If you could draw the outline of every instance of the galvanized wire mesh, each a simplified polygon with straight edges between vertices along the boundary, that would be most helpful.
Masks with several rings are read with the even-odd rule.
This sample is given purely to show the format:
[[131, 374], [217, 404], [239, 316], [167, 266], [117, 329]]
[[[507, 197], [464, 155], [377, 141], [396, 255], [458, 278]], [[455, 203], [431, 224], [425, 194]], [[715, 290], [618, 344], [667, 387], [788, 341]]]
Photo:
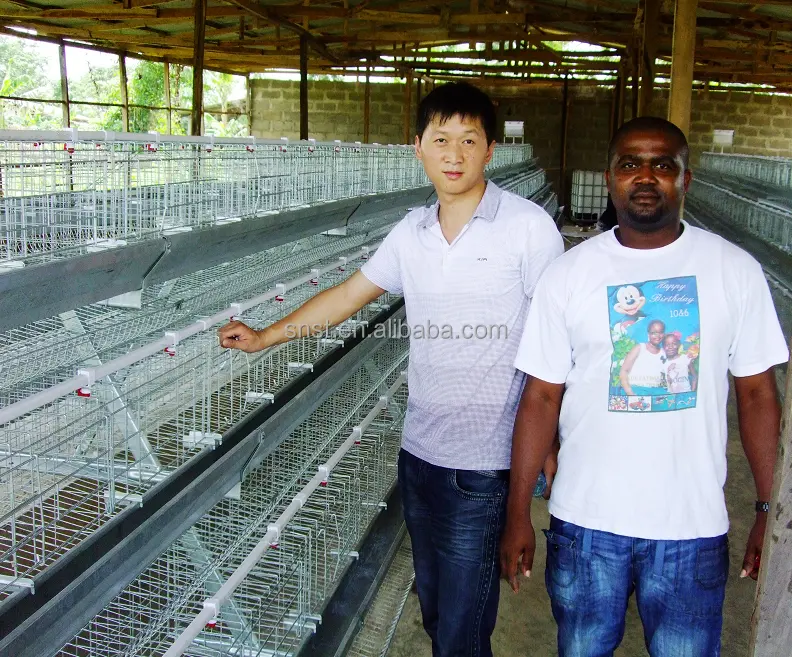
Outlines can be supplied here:
[[[362, 364], [336, 391], [244, 480], [238, 499], [225, 498], [165, 552], [57, 654], [62, 657], [98, 654], [105, 656], [163, 655], [173, 641], [201, 610], [203, 601], [214, 596], [222, 584], [266, 534], [268, 524], [283, 511], [297, 493], [362, 420], [406, 366], [407, 341], [392, 338]], [[361, 436], [360, 444], [349, 450], [329, 477], [327, 485], [317, 488], [280, 536], [278, 543], [267, 550], [214, 620], [196, 637], [186, 655], [253, 655], [294, 654], [316, 625], [323, 609], [395, 479], [395, 466], [406, 403], [406, 385], [402, 385]]]
[[726, 154], [707, 152], [700, 155], [700, 168], [711, 171], [769, 183], [779, 187], [792, 188], [792, 159], [784, 157], [751, 155], [743, 154]]
[[[175, 346], [134, 364], [0, 427], [0, 577], [0, 599], [55, 562], [69, 549], [87, 537], [127, 505], [140, 503], [150, 488], [203, 449], [211, 448], [230, 426], [269, 399], [281, 387], [308, 368], [323, 353], [335, 347], [335, 337], [348, 328], [343, 324], [328, 335], [302, 339], [253, 355], [219, 349], [213, 330], [200, 333]], [[316, 285], [305, 284], [251, 309], [242, 318], [260, 328], [282, 317], [317, 292], [349, 276], [362, 262], [349, 262], [344, 272], [336, 268], [319, 278]], [[328, 259], [335, 261], [335, 248], [326, 245], [295, 252], [289, 262], [303, 273], [307, 263], [320, 264]], [[59, 376], [39, 371], [34, 377], [5, 389], [8, 401], [52, 384]], [[241, 299], [235, 296], [222, 297], [217, 287], [204, 293], [203, 305]], [[366, 322], [381, 310], [377, 302], [361, 310], [356, 319]], [[238, 276], [247, 269], [232, 263]], [[347, 245], [363, 236], [345, 237]], [[226, 290], [231, 296], [239, 289]]]
[[[74, 131], [29, 132], [7, 131], [0, 133], [0, 262], [7, 268], [11, 262], [34, 263], [122, 245], [130, 241], [232, 221], [328, 201], [413, 188], [429, 183], [410, 146], [395, 146], [237, 139], [192, 138], [143, 134], [81, 133]], [[489, 168], [498, 168], [531, 158], [531, 145], [512, 145], [498, 147]]]
[[130, 344], [141, 343], [167, 329], [177, 329], [202, 315], [209, 316], [227, 307], [230, 302], [253, 297], [269, 288], [279, 279], [295, 277], [306, 272], [318, 262], [328, 261], [384, 236], [391, 225], [400, 215], [382, 215], [375, 220], [353, 224], [345, 237], [317, 235], [146, 288], [142, 296], [140, 309], [112, 306], [105, 303], [92, 304], [67, 313], [0, 333], [0, 400], [7, 404], [39, 387], [36, 378], [48, 375], [53, 382], [73, 376], [75, 364], [94, 359], [107, 361], [125, 352]]
[[415, 577], [409, 537], [405, 536], [397, 551], [385, 577], [372, 603], [363, 620], [361, 628], [347, 653], [347, 657], [385, 657], [388, 651]]
[[772, 202], [749, 197], [728, 188], [723, 184], [716, 184], [701, 179], [692, 181], [689, 193], [694, 200], [704, 203], [712, 211], [717, 212], [720, 217], [755, 234], [759, 237], [787, 251], [792, 250], [792, 209], [785, 204]]

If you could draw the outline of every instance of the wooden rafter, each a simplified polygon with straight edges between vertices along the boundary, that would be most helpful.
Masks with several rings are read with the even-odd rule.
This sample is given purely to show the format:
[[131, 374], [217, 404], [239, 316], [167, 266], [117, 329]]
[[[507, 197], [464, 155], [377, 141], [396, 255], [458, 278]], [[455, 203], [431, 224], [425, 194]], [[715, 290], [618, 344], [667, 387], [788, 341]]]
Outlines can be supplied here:
[[326, 46], [309, 31], [297, 24], [287, 19], [283, 18], [266, 6], [247, 0], [224, 0], [242, 9], [254, 16], [270, 22], [298, 35], [302, 38], [319, 54], [338, 63], [342, 61], [337, 56], [328, 50]]
[[[415, 66], [399, 58], [414, 56], [416, 48], [482, 42], [489, 44], [486, 51], [465, 53], [471, 60], [496, 59], [507, 62], [496, 68], [501, 73], [542, 71], [538, 66], [523, 66], [530, 61], [553, 63], [559, 71], [615, 71], [609, 63], [582, 60], [546, 46], [546, 41], [585, 41], [618, 48], [621, 54], [633, 41], [634, 2], [611, 0], [577, 0], [571, 8], [565, 0], [535, 0], [520, 4], [520, 11], [496, 0], [380, 0], [373, 2], [294, 0], [287, 4], [269, 4], [269, 0], [215, 0], [207, 9], [203, 42], [205, 66], [230, 70], [265, 70], [273, 67], [299, 69], [299, 39], [304, 39], [313, 51], [309, 70], [340, 72], [337, 67], [358, 67], [362, 58], [373, 65], [390, 67], [396, 75], [430, 70], [447, 75], [465, 68], [444, 55], [435, 55], [432, 66]], [[130, 0], [92, 4], [85, 0], [72, 0], [70, 7], [47, 6], [33, 0], [0, 0], [0, 22], [36, 30], [40, 36], [60, 43], [64, 39], [76, 39], [109, 51], [189, 63], [194, 53], [194, 8], [175, 5], [176, 0]], [[731, 76], [736, 81], [756, 81], [759, 76], [772, 83], [792, 75], [792, 42], [786, 33], [792, 32], [792, 20], [779, 20], [764, 12], [767, 8], [789, 4], [776, 1], [701, 0], [700, 7], [706, 15], [698, 18], [696, 77], [703, 80], [705, 75]], [[669, 2], [662, 2], [656, 36], [657, 57], [669, 57], [671, 50], [670, 30], [673, 20]], [[530, 45], [530, 50], [498, 51], [491, 45], [500, 42]], [[482, 63], [466, 67], [472, 73], [487, 75], [495, 69]], [[381, 56], [395, 54], [397, 59], [382, 60]]]

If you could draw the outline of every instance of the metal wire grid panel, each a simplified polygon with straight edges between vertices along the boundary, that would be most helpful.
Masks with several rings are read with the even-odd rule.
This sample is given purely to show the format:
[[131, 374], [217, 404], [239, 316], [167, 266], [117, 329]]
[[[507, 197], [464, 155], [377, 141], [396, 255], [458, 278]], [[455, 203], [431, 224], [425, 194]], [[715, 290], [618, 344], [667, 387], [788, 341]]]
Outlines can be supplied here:
[[0, 333], [0, 403], [7, 405], [41, 388], [72, 376], [76, 365], [95, 360], [106, 361], [123, 354], [131, 344], [146, 342], [146, 338], [170, 328], [178, 328], [202, 315], [211, 315], [227, 307], [229, 303], [260, 294], [280, 278], [289, 278], [306, 272], [317, 262], [330, 260], [385, 235], [391, 223], [400, 217], [395, 216], [353, 225], [346, 237], [317, 235], [150, 287], [143, 292], [140, 309], [111, 306], [106, 303], [93, 304], [44, 320]]
[[792, 188], [792, 159], [783, 157], [740, 154], [725, 154], [706, 152], [700, 155], [700, 164], [701, 168], [711, 171], [755, 180], [786, 188]]
[[[406, 365], [407, 341], [393, 338], [364, 363], [243, 482], [238, 499], [225, 498], [164, 553], [57, 654], [61, 657], [163, 655], [176, 637], [202, 609], [202, 601], [213, 596], [266, 533], [268, 524], [277, 516], [369, 411]], [[320, 619], [320, 614], [393, 483], [407, 392], [404, 384], [363, 434], [358, 445], [343, 457], [324, 487], [317, 488], [284, 531], [277, 544], [269, 549], [223, 607], [215, 622], [206, 626], [185, 654], [194, 655], [286, 655], [295, 653]]]
[[[220, 349], [213, 331], [201, 333], [164, 352], [150, 357], [42, 408], [0, 427], [0, 600], [55, 561], [127, 505], [141, 503], [148, 489], [201, 450], [212, 447], [232, 424], [269, 399], [281, 387], [308, 368], [324, 352], [335, 347], [337, 333], [350, 329], [346, 323], [325, 336], [306, 338], [254, 355]], [[244, 318], [256, 327], [272, 323], [322, 289], [340, 281], [356, 269], [359, 262], [321, 276], [315, 285], [307, 284], [291, 290], [281, 301], [273, 299], [251, 310]], [[349, 322], [366, 322], [381, 309], [383, 303], [373, 303]], [[46, 385], [50, 378], [44, 375], [26, 387], [27, 391]]]
[[570, 209], [572, 219], [586, 223], [595, 223], [606, 208], [608, 194], [603, 173], [598, 171], [590, 171], [574, 170], [572, 177], [571, 198]]
[[[0, 132], [0, 262], [7, 269], [12, 261], [29, 264], [106, 248], [172, 231], [185, 230], [333, 200], [413, 188], [429, 183], [411, 147], [331, 143], [171, 137], [164, 139], [147, 134], [79, 133], [73, 130], [32, 134], [24, 131]], [[533, 152], [529, 145], [499, 146], [489, 167], [495, 168], [523, 161]]]
[[512, 180], [503, 184], [503, 188], [525, 198], [531, 197], [545, 185], [546, 181], [546, 173], [543, 169], [539, 169], [527, 176], [517, 176]]
[[347, 653], [347, 657], [386, 657], [398, 623], [415, 577], [409, 536], [405, 536], [400, 545], [377, 593], [363, 620], [362, 626]]
[[776, 205], [748, 198], [723, 187], [701, 180], [693, 180], [689, 193], [692, 198], [702, 202], [726, 220], [748, 230], [763, 239], [787, 251], [792, 251], [792, 212], [785, 205]]

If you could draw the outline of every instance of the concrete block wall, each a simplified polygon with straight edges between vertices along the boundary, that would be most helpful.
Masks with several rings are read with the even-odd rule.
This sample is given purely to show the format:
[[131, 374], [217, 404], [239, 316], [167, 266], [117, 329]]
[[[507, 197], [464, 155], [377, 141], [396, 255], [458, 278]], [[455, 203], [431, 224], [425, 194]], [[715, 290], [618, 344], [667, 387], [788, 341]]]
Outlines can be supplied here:
[[[308, 88], [309, 108], [309, 136], [319, 141], [331, 141], [337, 139], [350, 142], [363, 141], [364, 83], [353, 83], [309, 80]], [[252, 134], [258, 137], [299, 139], [299, 82], [252, 78]], [[387, 84], [371, 83], [370, 123], [370, 141], [385, 144], [403, 142], [404, 83]], [[417, 92], [413, 86], [411, 109], [411, 133], [414, 129]]]
[[[517, 90], [510, 88], [506, 93], [496, 88], [490, 92], [497, 105], [500, 130], [506, 120], [524, 120], [525, 141], [532, 144], [540, 166], [547, 171], [548, 179], [558, 187], [560, 172], [561, 149], [562, 89], [528, 89]], [[567, 147], [567, 172], [577, 169], [596, 170], [604, 169], [609, 136], [610, 94], [589, 93], [582, 90], [570, 89]]]
[[[690, 137], [692, 165], [695, 171], [701, 153], [712, 148], [712, 132], [716, 129], [735, 129], [735, 143], [731, 151], [755, 154], [792, 156], [792, 96], [774, 96], [737, 92], [696, 91], [693, 98]], [[501, 141], [504, 120], [521, 120], [525, 121], [525, 140], [533, 145], [540, 164], [558, 189], [560, 163], [562, 95], [561, 88], [524, 87], [498, 87], [487, 89], [496, 104]], [[567, 162], [568, 177], [574, 169], [603, 170], [606, 166], [612, 91], [572, 88], [570, 92]], [[363, 139], [363, 112], [364, 84], [329, 81], [309, 81], [309, 136], [321, 141], [333, 140], [358, 141]], [[297, 139], [299, 135], [299, 87], [298, 82], [254, 79], [252, 83], [252, 133], [259, 137]], [[401, 143], [403, 139], [404, 83], [371, 84], [371, 112], [370, 141], [381, 143]], [[656, 93], [650, 112], [658, 116], [667, 116], [668, 91], [661, 90]], [[418, 94], [414, 86], [410, 113], [413, 136]], [[630, 95], [628, 91], [626, 117], [630, 116]]]
[[[695, 91], [693, 97], [689, 141], [691, 149], [691, 165], [695, 172], [701, 153], [713, 149], [712, 136], [715, 129], [734, 129], [734, 147], [724, 151], [792, 157], [792, 97], [738, 92]], [[548, 171], [548, 177], [557, 184], [560, 164], [562, 93], [560, 89], [527, 89], [515, 90], [510, 88], [505, 93], [496, 89], [490, 91], [498, 104], [499, 125], [505, 120], [525, 120], [525, 139], [534, 145], [539, 164]], [[600, 170], [605, 169], [609, 132], [612, 90], [588, 91], [570, 89], [567, 159], [568, 182], [573, 169]], [[656, 94], [650, 110], [650, 114], [663, 117], [667, 115], [668, 92], [660, 89]], [[628, 91], [626, 119], [630, 118], [631, 99]]]

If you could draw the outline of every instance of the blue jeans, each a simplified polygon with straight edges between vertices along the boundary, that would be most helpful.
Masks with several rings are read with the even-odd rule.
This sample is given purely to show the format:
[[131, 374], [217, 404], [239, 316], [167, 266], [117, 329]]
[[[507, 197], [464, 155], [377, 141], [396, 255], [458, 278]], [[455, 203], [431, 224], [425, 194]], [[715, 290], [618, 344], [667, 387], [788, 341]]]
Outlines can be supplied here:
[[729, 565], [727, 536], [677, 541], [658, 541], [632, 538], [588, 529], [551, 517], [550, 529], [545, 531], [547, 539], [547, 563], [545, 580], [558, 630], [559, 657], [603, 657], [612, 655], [623, 638], [628, 597], [635, 591], [638, 609], [643, 625], [646, 645], [651, 657], [717, 657], [720, 653], [722, 610]]
[[448, 469], [430, 464], [403, 450], [399, 454], [398, 476], [407, 528], [411, 539], [417, 590], [425, 629], [431, 638], [434, 657], [492, 657], [490, 638], [495, 626], [499, 597], [499, 544], [505, 518], [505, 503], [508, 486], [508, 471], [473, 471]]

